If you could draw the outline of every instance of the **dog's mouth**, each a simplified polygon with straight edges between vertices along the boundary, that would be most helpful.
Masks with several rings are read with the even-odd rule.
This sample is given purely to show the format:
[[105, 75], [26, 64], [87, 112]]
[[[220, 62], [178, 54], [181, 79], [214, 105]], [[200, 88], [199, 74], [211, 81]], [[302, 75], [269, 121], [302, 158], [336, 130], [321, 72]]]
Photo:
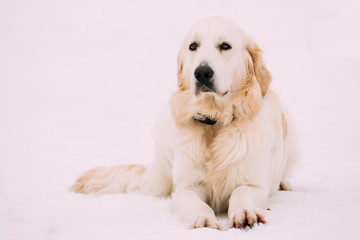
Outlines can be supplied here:
[[197, 83], [196, 86], [195, 94], [197, 95], [201, 93], [216, 93], [216, 90], [211, 86], [202, 85]]
[[216, 118], [212, 118], [208, 116], [204, 115], [200, 113], [197, 113], [193, 118], [194, 120], [207, 125], [213, 125], [217, 123], [217, 119]]
[[202, 86], [198, 88], [197, 88], [195, 92], [195, 95], [199, 95], [201, 93], [213, 93], [221, 96], [225, 96], [227, 95], [229, 91], [227, 91], [223, 93], [221, 93], [212, 88], [210, 88], [206, 86]]

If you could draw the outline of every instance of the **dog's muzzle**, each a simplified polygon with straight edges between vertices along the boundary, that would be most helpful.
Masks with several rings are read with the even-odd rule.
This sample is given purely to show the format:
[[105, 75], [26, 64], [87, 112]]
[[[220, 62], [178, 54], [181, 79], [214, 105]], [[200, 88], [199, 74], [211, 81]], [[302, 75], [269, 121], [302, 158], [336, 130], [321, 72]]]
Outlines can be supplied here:
[[213, 72], [212, 68], [207, 65], [201, 65], [197, 67], [194, 72], [194, 75], [196, 79], [196, 92], [215, 92], [215, 90], [213, 80], [214, 70]]

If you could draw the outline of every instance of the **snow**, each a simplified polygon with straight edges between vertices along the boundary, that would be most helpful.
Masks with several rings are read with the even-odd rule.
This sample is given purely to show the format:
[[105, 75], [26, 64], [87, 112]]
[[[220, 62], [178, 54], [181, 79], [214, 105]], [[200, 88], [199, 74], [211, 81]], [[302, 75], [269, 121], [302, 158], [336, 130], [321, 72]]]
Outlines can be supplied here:
[[[359, 239], [360, 189], [360, 97], [359, 93], [360, 81], [360, 4], [356, 1], [171, 1], [160, 0], [153, 1], [0, 1], [0, 240], [23, 239], [255, 239]], [[153, 151], [152, 130], [159, 112], [176, 86], [176, 60], [178, 48], [189, 27], [197, 20], [208, 15], [222, 15], [234, 19], [247, 32], [254, 37], [264, 51], [265, 60], [274, 77], [272, 88], [277, 91], [296, 122], [300, 147], [300, 160], [292, 178], [293, 192], [278, 192], [270, 199], [266, 216], [268, 223], [249, 230], [228, 229], [226, 215], [218, 216], [224, 231], [208, 229], [187, 230], [169, 211], [169, 199], [160, 199], [134, 194], [97, 197], [73, 194], [66, 191], [79, 174], [92, 167], [134, 163], [148, 164], [152, 161]]]

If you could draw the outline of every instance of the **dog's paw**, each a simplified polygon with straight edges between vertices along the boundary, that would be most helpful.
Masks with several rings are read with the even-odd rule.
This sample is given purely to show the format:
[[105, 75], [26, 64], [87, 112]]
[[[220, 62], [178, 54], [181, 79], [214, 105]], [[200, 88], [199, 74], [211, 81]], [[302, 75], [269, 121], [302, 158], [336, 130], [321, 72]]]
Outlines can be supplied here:
[[279, 188], [279, 190], [286, 191], [292, 191], [292, 187], [290, 183], [285, 181], [281, 181]]
[[255, 209], [251, 209], [239, 208], [239, 209], [231, 213], [229, 213], [229, 226], [235, 228], [244, 228], [248, 225], [251, 229], [256, 223], [266, 223], [265, 219], [263, 215], [260, 211]]
[[221, 228], [215, 216], [199, 216], [197, 217], [196, 217], [191, 226], [191, 228], [195, 229], [198, 228], [202, 228], [206, 227], [215, 229], [220, 230], [221, 230]]

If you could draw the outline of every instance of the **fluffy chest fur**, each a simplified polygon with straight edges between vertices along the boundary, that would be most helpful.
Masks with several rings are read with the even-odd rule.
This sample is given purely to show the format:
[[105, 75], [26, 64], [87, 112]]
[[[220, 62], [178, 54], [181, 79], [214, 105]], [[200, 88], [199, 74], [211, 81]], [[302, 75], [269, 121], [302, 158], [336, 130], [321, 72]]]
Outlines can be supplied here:
[[195, 123], [197, 130], [192, 130], [184, 134], [184, 130], [180, 133], [178, 133], [183, 136], [177, 139], [181, 141], [178, 146], [182, 146], [182, 153], [177, 153], [186, 155], [186, 157], [179, 157], [175, 162], [175, 167], [174, 182], [176, 186], [182, 185], [187, 186], [200, 186], [208, 202], [216, 211], [221, 212], [227, 209], [227, 203], [231, 193], [234, 189], [241, 185], [251, 184], [256, 182], [254, 175], [256, 170], [249, 168], [255, 168], [256, 162], [247, 157], [250, 149], [259, 143], [254, 142], [252, 138], [247, 138], [247, 132], [241, 130], [239, 126], [220, 128], [216, 126], [209, 126], [199, 123]]
[[281, 176], [272, 176], [268, 174], [270, 166], [277, 162], [280, 163], [284, 152], [283, 144], [281, 108], [274, 108], [274, 104], [277, 104], [277, 99], [274, 95], [270, 94], [265, 99], [257, 115], [250, 121], [240, 121], [236, 120], [225, 126], [217, 124], [211, 126], [195, 121], [185, 127], [177, 129], [176, 136], [176, 147], [174, 173], [174, 184], [177, 186], [191, 186], [201, 188], [207, 202], [215, 211], [220, 212], [226, 211], [228, 207], [228, 201], [233, 191], [240, 186], [261, 186], [266, 192], [270, 192], [274, 185], [279, 184]]

